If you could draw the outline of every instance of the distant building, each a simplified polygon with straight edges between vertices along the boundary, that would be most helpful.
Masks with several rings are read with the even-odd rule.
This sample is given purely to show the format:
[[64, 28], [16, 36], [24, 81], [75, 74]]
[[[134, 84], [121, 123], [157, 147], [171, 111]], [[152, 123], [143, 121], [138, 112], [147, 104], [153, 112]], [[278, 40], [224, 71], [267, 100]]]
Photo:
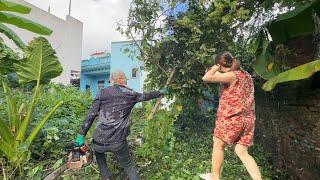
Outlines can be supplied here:
[[80, 87], [80, 71], [71, 70], [70, 79], [70, 84], [74, 85], [72, 86]]
[[[25, 5], [32, 8], [30, 14], [22, 15], [21, 16], [28, 19], [41, 24], [53, 30], [52, 36], [43, 36], [48, 39], [52, 46], [55, 50], [64, 70], [61, 75], [53, 80], [53, 82], [68, 84], [70, 84], [72, 71], [80, 71], [81, 58], [82, 54], [83, 23], [69, 15], [66, 16], [66, 20], [62, 19], [23, 0], [10, 0], [10, 1]], [[16, 27], [11, 25], [8, 25], [26, 44], [34, 38], [40, 35]], [[18, 50], [18, 49], [11, 40], [2, 35], [1, 36], [7, 45], [13, 49]]]
[[138, 50], [132, 41], [123, 41], [121, 42], [112, 42], [111, 47], [111, 53], [101, 52], [97, 52], [92, 54], [90, 58], [82, 61], [81, 68], [80, 89], [84, 91], [85, 90], [91, 91], [92, 95], [95, 96], [97, 92], [101, 89], [110, 85], [109, 81], [110, 73], [115, 70], [121, 70], [125, 73], [127, 78], [128, 86], [138, 92], [143, 92], [143, 83], [146, 76], [146, 72], [144, 70], [142, 61], [138, 60], [137, 58], [140, 54]]

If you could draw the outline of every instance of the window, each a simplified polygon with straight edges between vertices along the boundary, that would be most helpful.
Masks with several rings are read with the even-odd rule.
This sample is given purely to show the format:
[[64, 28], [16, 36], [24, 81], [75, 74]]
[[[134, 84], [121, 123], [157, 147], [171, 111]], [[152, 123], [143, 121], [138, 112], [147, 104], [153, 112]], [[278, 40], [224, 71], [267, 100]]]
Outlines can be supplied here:
[[85, 87], [86, 91], [90, 91], [90, 85], [86, 85]]
[[132, 71], [132, 78], [137, 78], [138, 76], [138, 68], [133, 68]]
[[99, 82], [98, 80], [98, 91], [99, 91], [104, 88], [104, 85], [105, 81], [104, 80], [100, 80]]

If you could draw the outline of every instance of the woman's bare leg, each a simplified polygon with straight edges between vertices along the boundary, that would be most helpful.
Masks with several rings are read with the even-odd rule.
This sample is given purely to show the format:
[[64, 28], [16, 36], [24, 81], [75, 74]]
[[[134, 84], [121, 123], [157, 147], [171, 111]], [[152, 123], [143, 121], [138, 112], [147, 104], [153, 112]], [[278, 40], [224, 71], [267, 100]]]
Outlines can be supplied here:
[[225, 143], [221, 140], [219, 138], [215, 138], [214, 136], [213, 152], [212, 153], [212, 175], [211, 173], [212, 180], [219, 180], [221, 175], [222, 167], [224, 159], [224, 153]]
[[240, 144], [237, 144], [235, 147], [235, 152], [239, 158], [240, 158], [247, 170], [250, 175], [253, 179], [254, 180], [262, 180], [261, 174], [259, 169], [254, 159], [251, 155], [249, 155], [248, 151], [248, 147], [244, 146]]

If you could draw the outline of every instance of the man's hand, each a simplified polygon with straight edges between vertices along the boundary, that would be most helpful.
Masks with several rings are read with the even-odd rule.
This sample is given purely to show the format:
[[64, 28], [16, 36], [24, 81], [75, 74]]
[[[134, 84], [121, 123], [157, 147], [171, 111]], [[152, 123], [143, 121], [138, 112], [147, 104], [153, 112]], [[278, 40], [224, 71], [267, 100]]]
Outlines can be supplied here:
[[84, 145], [85, 139], [83, 135], [79, 134], [77, 134], [76, 139], [76, 143], [74, 144], [78, 147], [80, 147]]
[[161, 92], [161, 93], [165, 95], [168, 95], [169, 93], [168, 89], [169, 88], [165, 87], [159, 91]]

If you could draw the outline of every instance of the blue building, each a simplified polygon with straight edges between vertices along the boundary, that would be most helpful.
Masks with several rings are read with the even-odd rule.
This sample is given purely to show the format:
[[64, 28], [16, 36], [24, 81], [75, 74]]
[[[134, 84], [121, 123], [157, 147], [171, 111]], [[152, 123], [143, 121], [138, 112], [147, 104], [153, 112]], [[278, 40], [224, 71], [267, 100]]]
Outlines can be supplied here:
[[99, 90], [110, 85], [109, 82], [110, 73], [115, 70], [121, 70], [125, 73], [127, 78], [128, 86], [138, 92], [143, 92], [143, 82], [145, 78], [146, 74], [143, 69], [143, 63], [137, 58], [140, 54], [137, 48], [132, 41], [122, 41], [120, 42], [111, 42], [111, 53], [99, 52], [92, 54], [90, 58], [82, 61], [81, 67], [80, 90], [84, 90], [91, 91], [92, 95], [95, 96]]

